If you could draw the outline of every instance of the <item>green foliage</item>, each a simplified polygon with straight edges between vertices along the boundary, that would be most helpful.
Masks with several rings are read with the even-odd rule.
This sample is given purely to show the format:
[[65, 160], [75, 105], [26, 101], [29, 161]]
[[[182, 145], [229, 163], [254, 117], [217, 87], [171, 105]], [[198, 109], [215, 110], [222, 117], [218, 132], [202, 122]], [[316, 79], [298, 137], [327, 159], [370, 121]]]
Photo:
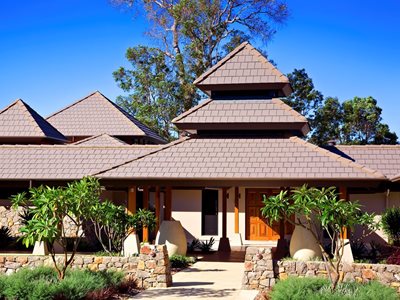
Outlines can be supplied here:
[[[83, 234], [82, 227], [85, 221], [90, 218], [93, 213], [93, 209], [98, 204], [101, 188], [97, 179], [88, 177], [81, 180], [70, 183], [65, 187], [56, 187], [42, 186], [30, 189], [28, 194], [24, 192], [12, 197], [13, 207], [24, 206], [28, 214], [32, 216], [21, 228], [22, 240], [26, 247], [33, 245], [37, 241], [43, 241], [47, 244], [51, 252], [54, 264], [60, 278], [64, 277], [65, 271], [72, 261]], [[65, 236], [64, 223], [65, 218], [69, 220], [75, 225], [75, 232], [71, 254], [68, 258], [67, 251], [68, 238]], [[62, 266], [58, 266], [55, 261], [54, 241], [57, 241], [62, 246], [64, 254], [64, 260]]]
[[292, 73], [288, 74], [288, 78], [293, 89], [293, 93], [284, 101], [290, 106], [308, 119], [310, 123], [311, 127], [314, 127], [314, 121], [316, 117], [316, 112], [320, 107], [323, 102], [323, 96], [321, 92], [315, 89], [312, 79], [308, 75], [304, 69], [295, 69]]
[[171, 256], [170, 257], [171, 268], [185, 268], [187, 267], [194, 262], [193, 258], [182, 255], [175, 254]]
[[11, 244], [13, 241], [13, 237], [12, 239], [11, 233], [8, 227], [4, 226], [3, 225], [0, 229], [0, 248], [5, 248]]
[[133, 67], [129, 69], [122, 67], [114, 72], [114, 78], [123, 90], [132, 93], [127, 97], [121, 97], [117, 100], [120, 105], [129, 112], [134, 113], [138, 119], [154, 129], [165, 138], [169, 140], [176, 137], [175, 129], [170, 125], [172, 118], [189, 109], [199, 101], [200, 94], [192, 82], [218, 61], [224, 55], [249, 37], [257, 37], [266, 42], [275, 32], [275, 25], [283, 22], [287, 19], [288, 11], [285, 1], [268, 0], [264, 1], [246, 0], [242, 1], [234, 0], [210, 1], [206, 0], [151, 1], [113, 0], [120, 4], [127, 4], [137, 9], [144, 10], [152, 28], [148, 34], [154, 38], [156, 47], [136, 46], [127, 50], [126, 57]]
[[102, 202], [98, 202], [93, 208], [93, 212], [91, 216], [91, 220], [94, 226], [95, 235], [105, 251], [110, 254], [115, 253], [120, 253], [123, 248], [123, 243], [132, 230], [136, 231], [146, 227], [151, 230], [155, 228], [156, 224], [156, 219], [154, 213], [145, 209], [139, 209], [133, 216], [127, 212], [125, 207], [116, 205], [107, 200]]
[[362, 98], [355, 97], [342, 103], [336, 98], [332, 97], [327, 97], [324, 99], [321, 92], [315, 89], [313, 82], [304, 69], [296, 69], [287, 75], [293, 88], [293, 93], [284, 101], [308, 119], [312, 130], [309, 136], [309, 140], [314, 143], [320, 145], [326, 145], [328, 141], [335, 140], [339, 143], [344, 144], [396, 144], [398, 138], [396, 133], [390, 131], [389, 126], [381, 122], [382, 120], [381, 116], [382, 110], [377, 104], [377, 100], [371, 97]]
[[373, 281], [366, 284], [354, 283], [340, 283], [334, 292], [331, 291], [328, 280], [319, 278], [304, 278], [290, 277], [287, 279], [279, 282], [274, 286], [272, 291], [269, 296], [271, 300], [353, 300], [394, 299], [399, 299], [395, 289], [385, 286], [377, 282]]
[[212, 247], [215, 243], [215, 241], [214, 237], [212, 237], [208, 240], [204, 241], [202, 241], [199, 247], [199, 249], [203, 252], [210, 252], [212, 248]]
[[[343, 228], [354, 228], [355, 225], [360, 225], [365, 227], [370, 232], [378, 228], [378, 224], [374, 221], [374, 215], [361, 211], [361, 207], [356, 201], [347, 201], [339, 198], [335, 187], [323, 188], [308, 187], [306, 184], [301, 187], [293, 189], [290, 194], [288, 191], [281, 191], [278, 195], [263, 199], [264, 206], [261, 210], [263, 216], [267, 218], [270, 223], [279, 221], [285, 219], [294, 225], [302, 227], [307, 230], [312, 234], [319, 246], [323, 254], [324, 261], [328, 263], [329, 270], [337, 276], [330, 276], [332, 282], [332, 286], [334, 289], [338, 281], [340, 264], [343, 255], [344, 241], [341, 237]], [[323, 230], [328, 234], [331, 244], [335, 246], [331, 251], [333, 255], [324, 248], [323, 234]], [[290, 217], [294, 215], [294, 220]]]
[[189, 243], [188, 243], [187, 247], [189, 252], [192, 252], [200, 248], [201, 243], [200, 243], [199, 239], [196, 238], [194, 239]]
[[88, 293], [108, 287], [114, 287], [118, 286], [122, 283], [124, 275], [122, 272], [94, 272], [87, 270], [75, 270], [67, 272], [64, 280], [59, 281], [57, 277], [57, 273], [54, 269], [46, 267], [40, 267], [33, 269], [25, 268], [9, 276], [0, 275], [0, 297], [7, 299], [30, 300], [73, 299], [84, 299]]
[[381, 220], [382, 226], [383, 231], [387, 234], [391, 242], [395, 245], [400, 245], [400, 208], [398, 207], [392, 207], [394, 208], [390, 208], [386, 209], [382, 216]]

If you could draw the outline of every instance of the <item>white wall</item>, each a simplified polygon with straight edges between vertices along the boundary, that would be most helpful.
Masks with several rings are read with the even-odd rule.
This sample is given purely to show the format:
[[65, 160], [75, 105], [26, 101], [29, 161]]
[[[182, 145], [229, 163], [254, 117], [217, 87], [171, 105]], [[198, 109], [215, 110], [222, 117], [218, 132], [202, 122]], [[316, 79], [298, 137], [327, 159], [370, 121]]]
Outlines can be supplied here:
[[172, 219], [180, 221], [184, 229], [188, 240], [192, 240], [194, 236], [196, 238], [201, 238], [201, 214], [202, 198], [202, 194], [201, 190], [172, 190]]

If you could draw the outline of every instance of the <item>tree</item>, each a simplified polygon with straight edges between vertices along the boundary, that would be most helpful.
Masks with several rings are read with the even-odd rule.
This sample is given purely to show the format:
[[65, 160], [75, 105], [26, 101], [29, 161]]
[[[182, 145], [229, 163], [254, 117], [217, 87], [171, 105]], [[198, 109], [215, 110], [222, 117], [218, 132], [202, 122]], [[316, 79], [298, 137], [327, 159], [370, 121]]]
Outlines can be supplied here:
[[388, 125], [380, 123], [382, 119], [381, 117], [382, 109], [377, 104], [377, 100], [371, 97], [362, 98], [358, 97], [354, 97], [353, 99], [345, 101], [343, 104], [343, 116], [344, 116], [341, 142], [344, 144], [374, 144], [378, 142], [386, 144], [397, 143], [397, 136], [394, 132], [390, 132]]
[[343, 109], [341, 104], [337, 98], [327, 97], [324, 101], [323, 105], [316, 110], [314, 122], [314, 127], [311, 135], [309, 140], [313, 143], [319, 145], [327, 145], [328, 142], [332, 140], [339, 140], [341, 136], [341, 131], [343, 123]]
[[[342, 238], [343, 228], [353, 228], [357, 225], [362, 225], [365, 229], [363, 236], [365, 236], [377, 228], [379, 224], [374, 221], [374, 215], [361, 211], [361, 206], [356, 202], [343, 200], [339, 198], [335, 187], [323, 188], [308, 187], [304, 184], [302, 187], [296, 188], [289, 193], [286, 191], [281, 191], [277, 196], [272, 196], [263, 200], [264, 206], [261, 210], [263, 216], [267, 218], [270, 223], [276, 222], [284, 219], [288, 222], [296, 226], [300, 226], [309, 231], [315, 239], [319, 246], [328, 272], [332, 290], [335, 289], [339, 280], [339, 274], [346, 241]], [[332, 251], [333, 256], [325, 249], [323, 241], [323, 230], [327, 233], [333, 247]]]
[[[13, 207], [24, 206], [27, 211], [32, 217], [21, 227], [22, 239], [23, 243], [27, 246], [34, 245], [36, 241], [46, 243], [50, 251], [54, 266], [57, 271], [59, 279], [63, 279], [66, 271], [72, 262], [83, 235], [83, 227], [85, 220], [89, 219], [93, 212], [93, 209], [98, 202], [101, 190], [98, 180], [93, 178], [88, 177], [81, 180], [70, 183], [65, 187], [55, 187], [43, 186], [29, 189], [29, 194], [24, 192], [12, 197]], [[74, 234], [72, 250], [68, 257], [66, 229], [64, 222], [66, 219], [74, 224]], [[63, 251], [63, 256], [62, 265], [57, 264], [54, 244], [59, 242]]]
[[93, 208], [93, 213], [91, 218], [94, 228], [95, 235], [102, 246], [104, 251], [108, 253], [120, 253], [123, 249], [123, 243], [124, 241], [132, 231], [137, 231], [145, 227], [149, 228], [151, 230], [155, 228], [156, 223], [156, 219], [154, 215], [151, 211], [144, 209], [140, 209], [133, 215], [128, 213], [125, 207], [116, 205], [107, 200], [99, 203]]
[[114, 78], [123, 90], [132, 93], [126, 97], [120, 97], [117, 101], [121, 106], [130, 112], [135, 113], [138, 119], [157, 130], [164, 138], [171, 139], [175, 137], [174, 129], [170, 127], [162, 128], [173, 118], [197, 104], [200, 98], [200, 94], [192, 83], [196, 78], [212, 66], [224, 55], [244, 40], [254, 35], [266, 43], [275, 32], [276, 25], [285, 21], [288, 15], [288, 10], [284, 0], [224, 0], [220, 1], [200, 0], [151, 0], [147, 1], [117, 0], [118, 4], [129, 5], [137, 9], [144, 9], [147, 18], [151, 25], [151, 29], [148, 33], [155, 41], [155, 47], [143, 46], [132, 47], [127, 50], [127, 59], [133, 65], [130, 70], [123, 67], [114, 72]]
[[324, 100], [322, 93], [315, 89], [313, 82], [304, 69], [295, 69], [292, 73], [287, 74], [293, 89], [292, 95], [283, 100], [294, 109], [307, 118], [311, 127], [311, 132], [308, 137], [310, 141], [318, 145], [326, 145], [328, 141], [335, 140], [339, 143], [344, 144], [396, 144], [398, 138], [395, 132], [391, 132], [388, 125], [381, 122], [381, 117], [382, 109], [377, 105], [377, 101], [371, 97], [362, 98], [360, 97], [355, 97], [342, 103], [336, 98], [327, 96]]
[[321, 92], [315, 89], [312, 79], [308, 75], [304, 69], [295, 69], [293, 72], [288, 74], [288, 78], [293, 89], [293, 93], [283, 101], [287, 104], [307, 118], [310, 124], [311, 128], [317, 127], [316, 119], [316, 113], [321, 107], [323, 103], [324, 98]]

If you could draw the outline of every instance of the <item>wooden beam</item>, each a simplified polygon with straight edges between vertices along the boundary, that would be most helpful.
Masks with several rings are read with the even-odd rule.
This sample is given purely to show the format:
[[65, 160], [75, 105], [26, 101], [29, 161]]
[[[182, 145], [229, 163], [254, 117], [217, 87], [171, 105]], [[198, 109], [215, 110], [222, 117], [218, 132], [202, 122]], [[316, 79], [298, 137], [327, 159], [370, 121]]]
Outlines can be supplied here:
[[235, 205], [234, 212], [235, 228], [234, 227], [235, 233], [239, 233], [239, 187], [235, 187]]
[[[343, 186], [340, 186], [339, 189], [339, 195], [340, 199], [343, 199], [347, 201], [349, 200], [348, 196], [347, 187]], [[346, 227], [344, 227], [342, 231], [342, 236], [341, 234], [342, 239], [348, 239], [348, 228]]]
[[[143, 209], [149, 209], [149, 188], [148, 186], [144, 186], [143, 189]], [[142, 238], [143, 242], [148, 242], [149, 240], [149, 231], [147, 227], [144, 227], [142, 233]]]
[[160, 224], [160, 191], [160, 187], [158, 186], [156, 186], [155, 197], [155, 213], [157, 220], [156, 227], [156, 231], [158, 231]]
[[169, 185], [167, 188], [166, 186], [165, 201], [164, 220], [170, 221], [172, 218], [172, 189]]

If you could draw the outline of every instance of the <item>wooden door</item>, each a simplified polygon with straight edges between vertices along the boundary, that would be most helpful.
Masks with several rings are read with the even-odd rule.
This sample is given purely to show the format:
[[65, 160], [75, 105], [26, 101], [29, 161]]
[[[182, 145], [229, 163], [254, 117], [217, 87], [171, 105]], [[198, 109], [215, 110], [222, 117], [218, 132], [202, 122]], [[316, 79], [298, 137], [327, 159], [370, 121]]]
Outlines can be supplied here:
[[280, 236], [279, 235], [280, 225], [278, 221], [270, 226], [267, 224], [267, 220], [261, 215], [261, 209], [263, 206], [263, 200], [264, 196], [268, 197], [279, 192], [280, 191], [271, 190], [247, 189], [246, 192], [246, 240], [278, 240]]

